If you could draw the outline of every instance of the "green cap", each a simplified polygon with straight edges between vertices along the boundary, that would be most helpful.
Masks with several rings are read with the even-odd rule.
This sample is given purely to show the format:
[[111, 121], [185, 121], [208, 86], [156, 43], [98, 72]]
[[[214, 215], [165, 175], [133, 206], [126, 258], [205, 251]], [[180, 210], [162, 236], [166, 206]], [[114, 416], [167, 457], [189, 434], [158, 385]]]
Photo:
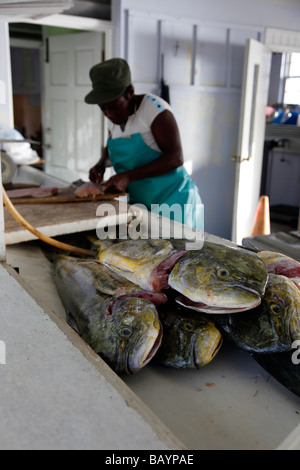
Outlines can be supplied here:
[[118, 58], [114, 58], [96, 65], [91, 68], [90, 73], [90, 77], [93, 89], [85, 98], [85, 102], [89, 104], [102, 104], [111, 102], [119, 98], [131, 83], [131, 72], [128, 64], [124, 59]]

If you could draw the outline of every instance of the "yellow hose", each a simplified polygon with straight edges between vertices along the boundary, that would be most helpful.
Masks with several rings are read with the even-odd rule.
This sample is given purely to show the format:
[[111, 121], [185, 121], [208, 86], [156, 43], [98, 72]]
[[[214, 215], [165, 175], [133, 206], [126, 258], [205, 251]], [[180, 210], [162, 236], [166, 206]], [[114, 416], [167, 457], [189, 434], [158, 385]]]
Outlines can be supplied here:
[[65, 243], [60, 242], [52, 238], [45, 235], [37, 230], [26, 221], [23, 217], [15, 208], [2, 185], [3, 201], [6, 207], [14, 218], [24, 227], [42, 241], [46, 243], [62, 250], [82, 255], [90, 257], [95, 257], [95, 253], [91, 251], [78, 247], [73, 246]]

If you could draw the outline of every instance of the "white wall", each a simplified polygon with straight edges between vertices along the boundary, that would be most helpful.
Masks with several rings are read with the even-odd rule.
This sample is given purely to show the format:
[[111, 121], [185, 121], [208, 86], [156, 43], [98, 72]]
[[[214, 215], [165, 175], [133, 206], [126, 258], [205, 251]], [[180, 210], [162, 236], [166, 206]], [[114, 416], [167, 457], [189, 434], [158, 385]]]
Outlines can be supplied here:
[[[244, 49], [245, 40], [249, 37], [264, 41], [264, 32], [266, 27], [299, 30], [300, 0], [215, 0], [151, 0], [112, 0], [113, 20], [116, 26], [114, 40], [114, 55], [127, 56], [133, 71], [133, 79], [137, 92], [153, 91], [158, 92], [160, 73], [160, 55], [164, 53], [165, 77], [170, 88], [171, 102], [179, 124], [185, 153], [185, 161], [192, 170], [192, 176], [199, 188], [205, 207], [205, 228], [208, 232], [227, 238], [231, 237], [235, 164], [230, 158], [236, 154]], [[0, 23], [0, 80], [9, 83], [8, 74], [10, 69], [5, 52], [7, 41], [7, 28], [5, 23]], [[10, 94], [6, 89], [8, 98], [5, 104], [0, 104], [0, 120], [11, 123], [12, 117]]]
[[0, 125], [4, 125], [10, 127], [14, 126], [13, 125], [12, 94], [11, 91], [11, 77], [10, 58], [7, 47], [8, 41], [8, 25], [4, 22], [0, 22], [0, 89]]
[[121, 55], [127, 59], [132, 69], [135, 88], [138, 93], [150, 91], [159, 93], [161, 54], [164, 55], [164, 77], [170, 88], [171, 102], [180, 128], [186, 162], [192, 170], [192, 177], [199, 188], [205, 207], [205, 230], [213, 234], [230, 239], [231, 233], [235, 176], [235, 163], [230, 159], [236, 154], [245, 42], [249, 37], [264, 42], [265, 27], [269, 27], [299, 30], [300, 0], [209, 0], [154, 0], [150, 3], [145, 0], [114, 0], [113, 19], [117, 27], [115, 55]]
[[158, 15], [162, 14], [171, 15], [179, 19], [190, 18], [199, 20], [229, 24], [266, 26], [285, 29], [299, 30], [300, 4], [299, 0], [208, 0], [150, 0], [121, 0], [123, 8], [144, 10]]
[[[12, 103], [11, 82], [10, 56], [7, 54], [8, 50], [7, 46], [8, 40], [8, 24], [0, 22], [0, 126], [7, 127], [13, 127], [13, 112]], [[4, 261], [6, 256], [4, 232], [4, 217], [3, 210], [2, 189], [2, 182], [1, 171], [0, 173], [0, 261]], [[1, 163], [1, 154], [0, 156], [0, 165]]]

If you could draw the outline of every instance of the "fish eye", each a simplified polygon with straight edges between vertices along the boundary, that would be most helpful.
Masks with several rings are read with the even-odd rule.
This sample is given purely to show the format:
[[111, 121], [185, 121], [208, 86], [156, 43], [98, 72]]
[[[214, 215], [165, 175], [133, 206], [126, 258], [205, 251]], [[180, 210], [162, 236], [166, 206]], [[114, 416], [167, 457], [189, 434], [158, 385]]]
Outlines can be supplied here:
[[130, 328], [126, 327], [124, 327], [123, 329], [122, 327], [120, 334], [121, 332], [121, 336], [125, 338], [129, 337], [132, 333], [132, 330]]
[[281, 313], [281, 308], [276, 304], [271, 304], [270, 307], [271, 312], [276, 315], [282, 314]]
[[224, 268], [219, 268], [217, 271], [217, 276], [221, 279], [225, 279], [229, 277], [229, 273], [230, 274], [228, 269]]
[[192, 324], [190, 323], [184, 323], [183, 325], [184, 329], [188, 331], [188, 332], [192, 332], [194, 329]]

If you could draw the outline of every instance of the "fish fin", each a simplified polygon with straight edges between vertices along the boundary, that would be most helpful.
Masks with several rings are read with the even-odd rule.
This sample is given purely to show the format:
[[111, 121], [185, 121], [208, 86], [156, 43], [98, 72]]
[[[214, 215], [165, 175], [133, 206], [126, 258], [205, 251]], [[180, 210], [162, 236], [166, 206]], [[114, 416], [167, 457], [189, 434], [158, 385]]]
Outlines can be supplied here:
[[76, 331], [77, 334], [79, 334], [79, 332], [76, 321], [70, 311], [67, 310], [66, 312], [66, 316], [67, 322], [72, 329]]

